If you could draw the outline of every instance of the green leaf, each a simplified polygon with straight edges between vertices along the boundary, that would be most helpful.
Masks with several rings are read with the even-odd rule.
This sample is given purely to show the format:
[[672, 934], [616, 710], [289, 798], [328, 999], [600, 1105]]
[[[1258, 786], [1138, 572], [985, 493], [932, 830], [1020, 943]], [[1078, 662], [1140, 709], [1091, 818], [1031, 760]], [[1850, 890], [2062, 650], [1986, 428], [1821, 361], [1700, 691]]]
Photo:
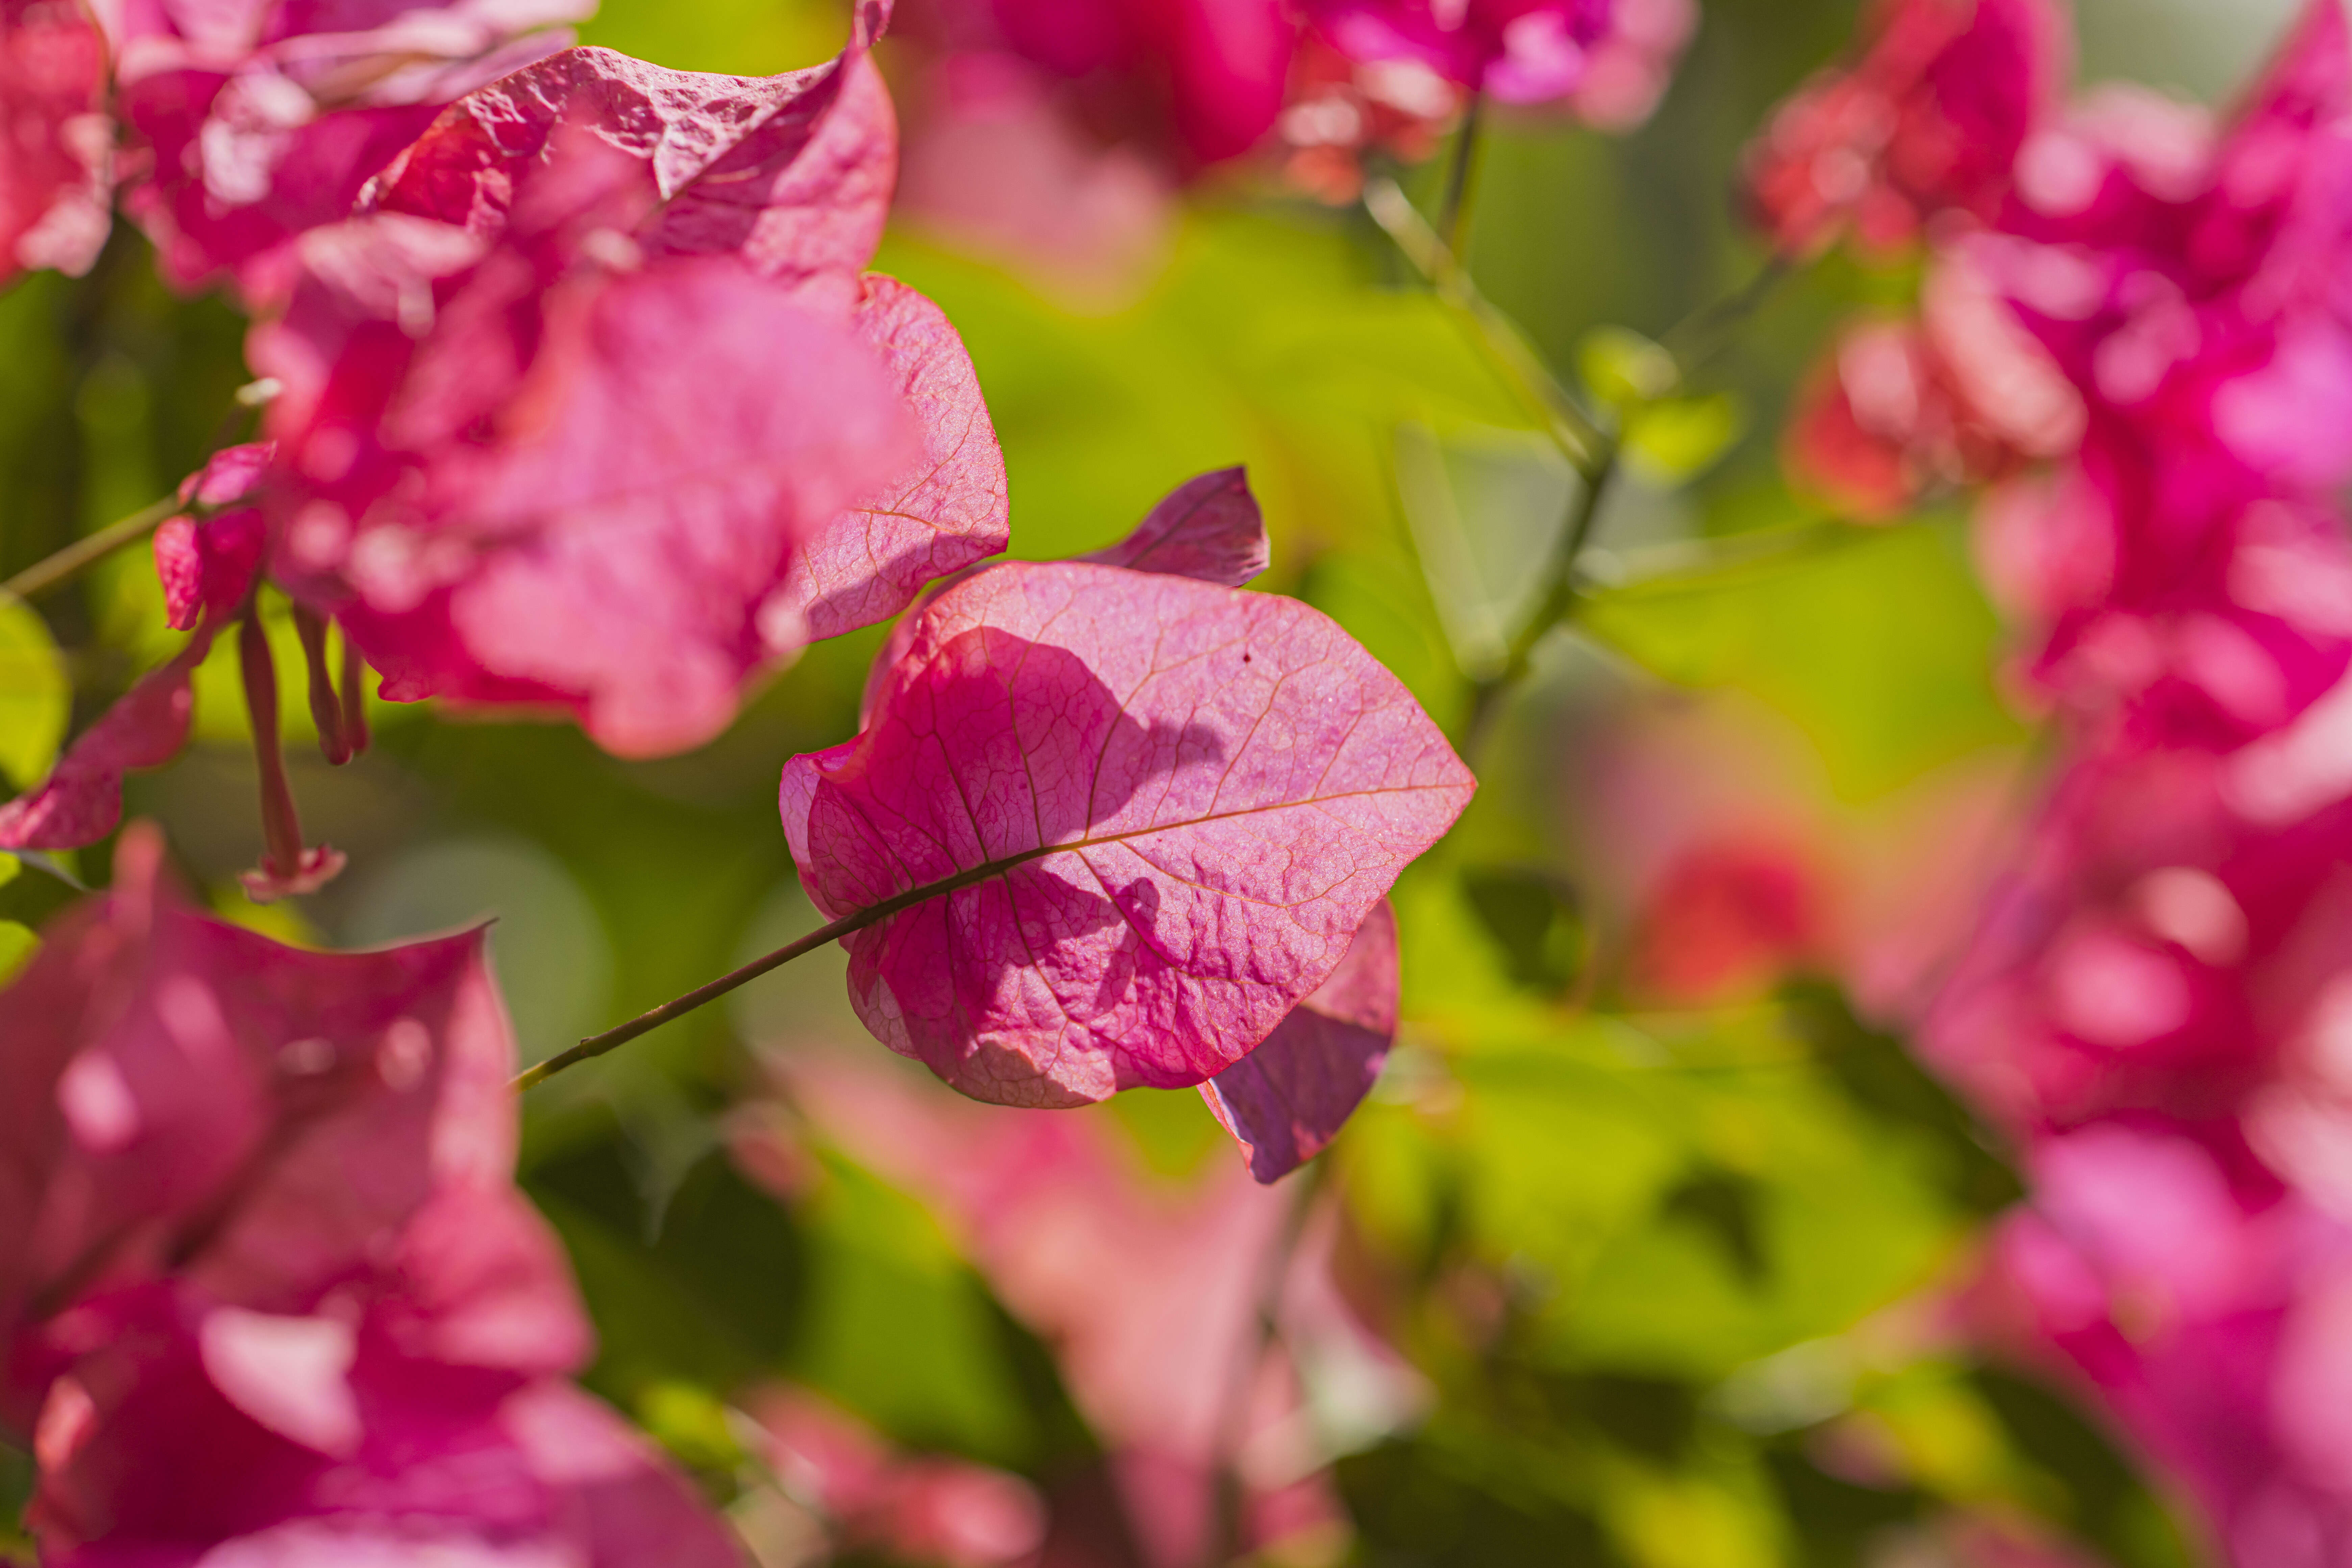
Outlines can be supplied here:
[[1627, 328], [1608, 325], [1588, 333], [1578, 347], [1578, 363], [1580, 374], [1594, 397], [1605, 405], [1623, 410], [1660, 398], [1674, 391], [1680, 376], [1673, 356], [1658, 343]]
[[955, 1451], [992, 1463], [1019, 1466], [1038, 1436], [1012, 1377], [1005, 1341], [982, 1284], [956, 1253], [933, 1216], [915, 1200], [835, 1154], [826, 1154], [826, 1182], [795, 1216], [807, 1222], [811, 1262], [806, 1312], [784, 1363], [791, 1374], [908, 1446]]
[[30, 788], [47, 774], [63, 741], [70, 711], [71, 690], [63, 660], [44, 620], [27, 605], [12, 595], [0, 593], [0, 773], [19, 789]]
[[1659, 486], [1679, 486], [1696, 479], [1723, 457], [1746, 431], [1747, 416], [1739, 401], [1728, 393], [1705, 396], [1672, 398], [1644, 404], [1628, 414], [1623, 440], [1624, 460], [1639, 476]]
[[1938, 766], [2020, 739], [2021, 732], [1993, 684], [2001, 634], [1970, 568], [1963, 528], [1945, 521], [1922, 521], [1880, 531], [1860, 531], [1838, 548], [1668, 581], [1637, 584], [1595, 595], [1580, 616], [1582, 627], [1636, 663], [1678, 685], [1743, 689], [1792, 720], [1817, 747], [1838, 797], [1853, 802], [1873, 799]]
[[5, 984], [28, 962], [39, 946], [38, 935], [29, 927], [11, 921], [0, 921], [0, 984]]

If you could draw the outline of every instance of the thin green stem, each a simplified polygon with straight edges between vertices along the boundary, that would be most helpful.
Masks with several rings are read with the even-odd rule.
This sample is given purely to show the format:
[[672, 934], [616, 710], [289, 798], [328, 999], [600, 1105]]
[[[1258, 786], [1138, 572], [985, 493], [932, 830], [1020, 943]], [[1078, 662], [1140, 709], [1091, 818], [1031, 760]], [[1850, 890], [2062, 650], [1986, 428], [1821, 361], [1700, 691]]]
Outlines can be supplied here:
[[1885, 526], [1862, 526], [1840, 521], [1811, 521], [1717, 538], [1660, 545], [1616, 556], [1601, 588], [1587, 591], [1591, 598], [1633, 599], [1718, 585], [1726, 579], [1749, 571], [1767, 572], [1888, 534]]
[[1464, 255], [1470, 212], [1470, 195], [1483, 126], [1485, 101], [1483, 91], [1473, 90], [1456, 134], [1436, 230], [1448, 252], [1457, 258]]
[[1542, 416], [1548, 433], [1571, 464], [1589, 480], [1598, 476], [1610, 437], [1549, 370], [1510, 318], [1483, 297], [1455, 255], [1392, 179], [1378, 179], [1366, 184], [1364, 208], [1446, 304], [1462, 314], [1513, 390]]
[[1721, 335], [1748, 320], [1791, 269], [1786, 258], [1776, 253], [1739, 289], [1689, 314], [1664, 333], [1659, 342], [1674, 359], [1679, 373], [1685, 382], [1721, 351]]
[[1551, 629], [1572, 615], [1581, 594], [1577, 567], [1587, 547], [1618, 469], [1619, 447], [1612, 437], [1603, 447], [1597, 470], [1586, 479], [1546, 569], [1543, 594], [1535, 613], [1514, 637], [1502, 668], [1474, 684], [1470, 714], [1465, 727], [1461, 750], [1465, 756], [1476, 757], [1499, 712], [1501, 697], [1529, 671], [1535, 649]]
[[0, 583], [0, 593], [24, 600], [63, 584], [86, 568], [119, 550], [140, 542], [184, 508], [176, 495], [167, 495], [125, 518], [83, 538]]

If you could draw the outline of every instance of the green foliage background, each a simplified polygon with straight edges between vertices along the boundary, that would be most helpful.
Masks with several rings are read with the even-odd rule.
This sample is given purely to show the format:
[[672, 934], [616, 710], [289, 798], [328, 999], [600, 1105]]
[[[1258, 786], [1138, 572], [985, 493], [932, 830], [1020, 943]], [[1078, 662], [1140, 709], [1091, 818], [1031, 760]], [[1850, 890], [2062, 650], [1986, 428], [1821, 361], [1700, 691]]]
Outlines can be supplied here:
[[[1593, 713], [1674, 689], [1742, 693], [1802, 736], [1836, 805], [1860, 812], [1941, 768], [2026, 744], [1994, 686], [2003, 633], [1975, 585], [1958, 516], [1872, 534], [1839, 527], [1783, 485], [1772, 437], [1805, 360], [1842, 312], [1904, 297], [1912, 280], [1829, 262], [1781, 289], [1717, 372], [1723, 401], [1657, 437], [1651, 478], [1603, 521], [1604, 548], [1785, 530], [1818, 546], [1600, 595], [1506, 716], [1473, 816], [1400, 888], [1409, 996], [1401, 1068], [1330, 1156], [1369, 1260], [1401, 1303], [1391, 1328], [1438, 1396], [1427, 1418], [1340, 1461], [1357, 1560], [1380, 1564], [1862, 1565], [1953, 1509], [2027, 1517], [2133, 1568], [2189, 1562], [2196, 1548], [2126, 1455], [2062, 1392], [1883, 1328], [1894, 1309], [1953, 1274], [2016, 1181], [1957, 1106], [1825, 984], [1672, 1018], [1582, 1004], [1592, 935], [1543, 879], [1575, 871], [1561, 802]], [[877, 265], [931, 294], [965, 333], [1006, 448], [1018, 554], [1053, 557], [1115, 539], [1175, 481], [1246, 461], [1277, 540], [1272, 584], [1334, 614], [1448, 722], [1466, 693], [1447, 620], [1494, 607], [1438, 603], [1401, 494], [1481, 462], [1544, 494], [1525, 412], [1360, 217], [1225, 191], [1192, 204], [1159, 281], [1126, 308], [1088, 314], [914, 233], [894, 234]], [[739, 1459], [723, 1404], [755, 1378], [785, 1375], [819, 1389], [909, 1447], [961, 1453], [1061, 1487], [1101, 1458], [1053, 1363], [918, 1201], [830, 1149], [814, 1197], [786, 1207], [737, 1173], [709, 1132], [767, 1029], [859, 1039], [828, 953], [554, 1085], [530, 1106], [524, 1179], [570, 1246], [604, 1341], [591, 1381], [730, 1496]], [[846, 736], [877, 631], [814, 648], [712, 747], [661, 763], [616, 763], [563, 727], [494, 726], [380, 707], [376, 752], [338, 773], [295, 745], [296, 787], [317, 835], [352, 853], [353, 872], [297, 914], [252, 909], [231, 882], [255, 854], [251, 767], [227, 671], [215, 660], [200, 689], [200, 745], [131, 791], [223, 913], [300, 941], [373, 942], [498, 914], [497, 958], [530, 1055], [664, 1000], [808, 921], [773, 814], [780, 760]], [[1837, 0], [1708, 0], [1701, 37], [1657, 121], [1622, 142], [1532, 121], [1499, 125], [1482, 173], [1471, 257], [1483, 284], [1565, 373], [1610, 324], [1655, 334], [1753, 272], [1727, 198], [1738, 145], [1772, 102], [1843, 44], [1853, 17]], [[0, 297], [0, 573], [146, 503], [196, 463], [232, 415], [243, 324], [222, 302], [173, 299], [126, 226], [89, 279], [28, 278]], [[32, 610], [0, 603], [0, 773], [14, 788], [169, 645], [147, 563], [132, 552]], [[830, 54], [843, 23], [814, 0], [609, 0], [584, 37], [676, 67], [765, 73]], [[2261, 44], [2245, 8], [2085, 4], [2088, 61], [2212, 91]], [[1231, 1154], [1190, 1097], [1134, 1096], [1103, 1111], [1171, 1179]], [[102, 879], [105, 847], [37, 865], [0, 858], [0, 972], [81, 879]], [[1522, 573], [1558, 509], [1465, 505], [1473, 597]], [[1867, 1485], [1824, 1460], [1823, 1434], [1863, 1423], [1892, 1458]], [[22, 1458], [0, 1455], [0, 1491], [22, 1492]]]

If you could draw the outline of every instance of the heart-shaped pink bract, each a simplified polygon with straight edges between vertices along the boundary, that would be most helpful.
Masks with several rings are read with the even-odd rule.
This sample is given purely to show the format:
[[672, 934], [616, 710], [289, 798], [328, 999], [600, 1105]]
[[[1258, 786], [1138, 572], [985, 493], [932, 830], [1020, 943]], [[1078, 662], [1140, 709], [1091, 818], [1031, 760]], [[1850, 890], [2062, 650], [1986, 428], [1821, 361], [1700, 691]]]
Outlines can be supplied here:
[[563, 1381], [589, 1354], [591, 1338], [553, 1237], [513, 1186], [512, 1037], [476, 931], [367, 954], [301, 952], [186, 910], [160, 881], [161, 840], [134, 827], [118, 850], [116, 889], [53, 924], [39, 956], [0, 999], [0, 1431], [39, 1437], [40, 1489], [31, 1516], [46, 1561], [101, 1568], [214, 1561], [402, 1563], [516, 1560], [720, 1568], [736, 1561], [729, 1536], [617, 1418]]
[[1072, 561], [999, 563], [955, 584], [917, 614], [904, 653], [881, 678], [867, 726], [855, 742], [787, 763], [780, 796], [785, 829], [811, 899], [835, 918], [889, 904], [894, 910], [848, 937], [852, 1003], [876, 1036], [972, 1097], [1017, 1105], [1066, 1105], [1102, 1099], [1123, 1088], [1193, 1086], [1241, 1060], [1332, 973], [1398, 873], [1442, 836], [1466, 805], [1475, 783], [1408, 691], [1332, 621], [1299, 602], [1172, 575]]

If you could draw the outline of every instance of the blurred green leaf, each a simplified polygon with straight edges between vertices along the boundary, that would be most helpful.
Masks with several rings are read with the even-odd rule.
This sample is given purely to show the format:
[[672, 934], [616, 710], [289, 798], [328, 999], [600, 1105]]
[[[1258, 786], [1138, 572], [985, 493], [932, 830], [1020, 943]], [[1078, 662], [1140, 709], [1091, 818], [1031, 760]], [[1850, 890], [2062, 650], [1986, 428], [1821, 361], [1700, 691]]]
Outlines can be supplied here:
[[593, 16], [580, 26], [580, 42], [613, 48], [674, 69], [711, 71], [739, 75], [766, 75], [822, 63], [839, 50], [848, 33], [848, 6], [827, 0], [697, 0], [690, 5], [656, 0], [601, 0]]
[[1748, 427], [1744, 409], [1734, 394], [1721, 393], [1704, 396], [1664, 399], [1644, 404], [1628, 414], [1622, 437], [1624, 459], [1637, 474], [1657, 486], [1674, 486], [1688, 483], [1717, 463], [1743, 435]]
[[681, 1463], [695, 1471], [725, 1475], [740, 1469], [748, 1460], [724, 1403], [705, 1388], [681, 1381], [657, 1381], [644, 1387], [635, 1403], [635, 1412], [639, 1425]]
[[1873, 799], [1942, 763], [2021, 738], [2022, 728], [2001, 703], [1993, 682], [2000, 630], [1972, 574], [1960, 529], [1945, 522], [1921, 522], [1860, 536], [1842, 549], [1596, 594], [1581, 612], [1580, 624], [1602, 641], [1668, 681], [1696, 687], [1727, 687], [1748, 691], [1797, 722], [1817, 748], [1837, 796], [1849, 802]]
[[59, 750], [70, 717], [71, 688], [62, 658], [43, 619], [25, 603], [0, 593], [0, 776], [21, 790], [32, 787], [47, 774]]
[[1584, 925], [1574, 889], [1563, 879], [1539, 867], [1467, 867], [1461, 874], [1464, 897], [1481, 925], [1501, 949], [1514, 984], [1554, 993], [1565, 990], [1578, 976], [1588, 960]]
[[1603, 326], [1587, 333], [1578, 347], [1578, 364], [1582, 380], [1596, 400], [1622, 412], [1664, 397], [1675, 390], [1681, 377], [1673, 355], [1661, 345], [1640, 333], [1622, 326]]
[[921, 1205], [841, 1157], [824, 1155], [826, 1180], [801, 1211], [812, 1253], [806, 1314], [782, 1363], [785, 1371], [911, 1447], [950, 1451], [1015, 1468], [1030, 1458], [1039, 1438], [1007, 1363], [1003, 1335], [982, 1287]]
[[31, 928], [15, 921], [0, 920], [0, 984], [5, 984], [29, 961], [39, 946], [39, 937]]
[[22, 1528], [24, 1512], [32, 1497], [37, 1477], [31, 1454], [0, 1439], [0, 1563], [28, 1565], [37, 1562], [33, 1541]]

